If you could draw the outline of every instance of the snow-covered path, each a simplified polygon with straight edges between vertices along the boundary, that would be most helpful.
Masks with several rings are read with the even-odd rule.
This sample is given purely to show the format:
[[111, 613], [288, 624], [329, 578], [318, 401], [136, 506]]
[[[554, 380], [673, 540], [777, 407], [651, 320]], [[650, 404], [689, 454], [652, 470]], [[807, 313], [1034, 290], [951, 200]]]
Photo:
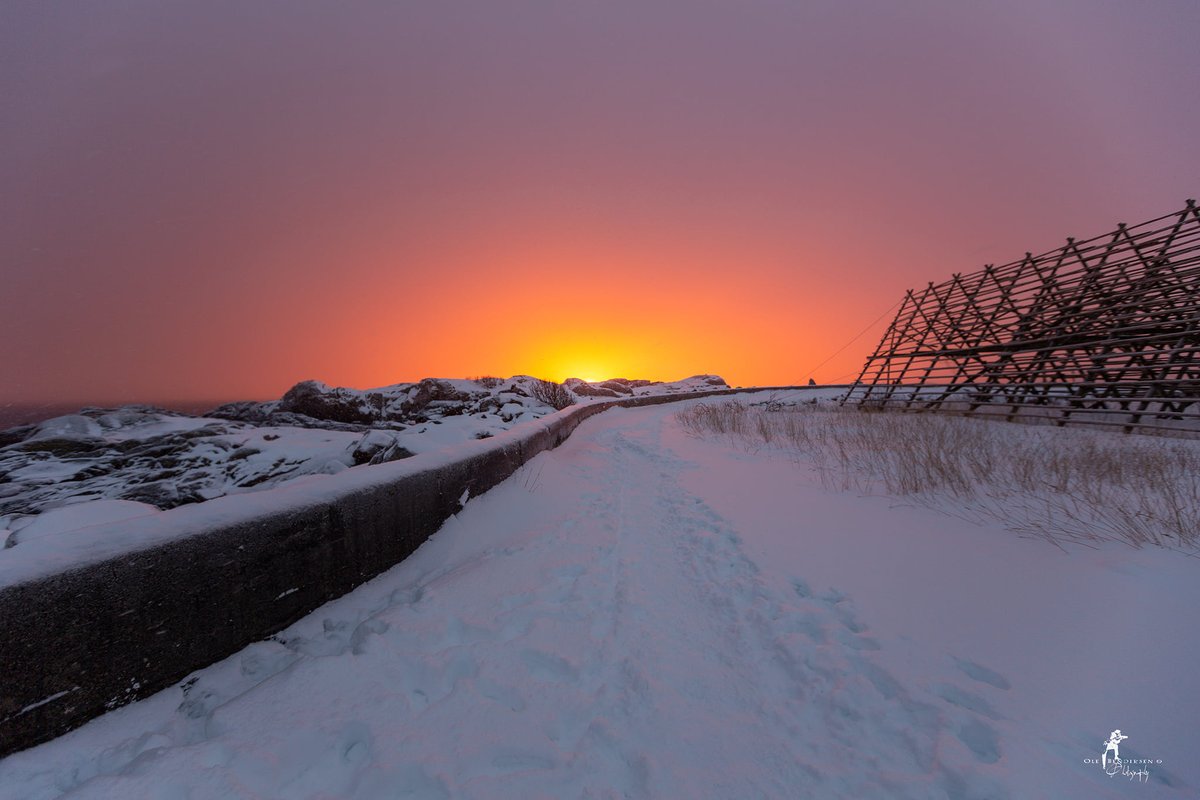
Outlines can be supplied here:
[[[1186, 797], [1199, 736], [1186, 720], [1197, 700], [1193, 681], [1090, 710], [1081, 699], [1055, 703], [1054, 681], [1092, 686], [1108, 669], [1071, 677], [1069, 665], [1012, 657], [975, 623], [971, 586], [988, 585], [989, 570], [1030, 566], [1027, 591], [1037, 602], [1061, 584], [1072, 586], [1043, 629], [1025, 632], [1035, 644], [1105, 588], [1107, 557], [1117, 577], [1154, 568], [1169, 585], [1191, 586], [1196, 566], [1164, 553], [1114, 553], [1066, 557], [1045, 545], [878, 499], [827, 493], [789, 459], [682, 436], [671, 405], [608, 412], [584, 423], [563, 447], [540, 456], [504, 485], [475, 500], [409, 560], [275, 637], [201, 672], [184, 686], [108, 715], [63, 738], [0, 762], [0, 797], [200, 798], [593, 797], [733, 798], [764, 797]], [[1103, 738], [1120, 725], [1131, 735], [1126, 756], [1159, 759], [1146, 783], [1108, 775], [1083, 759], [1099, 757]], [[916, 548], [951, 549], [941, 566], [902, 557]], [[1195, 662], [1196, 636], [1171, 645]], [[1175, 664], [1163, 678], [1191, 680], [1191, 667]], [[915, 598], [888, 597], [883, 587], [907, 586]], [[1112, 649], [1118, 668], [1132, 670], [1124, 649]], [[1196, 603], [1191, 587], [1170, 602]], [[1151, 666], [1173, 653], [1138, 655]], [[857, 537], [842, 530], [848, 524], [871, 528]], [[954, 561], [974, 548], [986, 557]], [[885, 542], [912, 535], [909, 547]], [[1077, 710], [1097, 718], [1065, 719]], [[946, 624], [928, 618], [940, 608]]]

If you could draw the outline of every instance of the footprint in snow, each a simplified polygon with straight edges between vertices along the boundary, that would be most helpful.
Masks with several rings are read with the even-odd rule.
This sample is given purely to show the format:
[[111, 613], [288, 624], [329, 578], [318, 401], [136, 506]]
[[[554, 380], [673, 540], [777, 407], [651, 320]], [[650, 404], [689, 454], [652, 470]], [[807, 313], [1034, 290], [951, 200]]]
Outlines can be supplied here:
[[980, 762], [987, 763], [995, 763], [999, 758], [1000, 753], [997, 734], [995, 729], [989, 725], [977, 719], [969, 719], [959, 727], [956, 734], [958, 739], [965, 745]]
[[948, 703], [997, 721], [1002, 718], [983, 697], [967, 691], [957, 686], [945, 684], [934, 687], [935, 693]]
[[1011, 684], [1004, 676], [993, 670], [969, 660], [954, 658], [955, 663], [959, 670], [973, 680], [986, 684], [998, 689], [1005, 690], [1011, 689]]

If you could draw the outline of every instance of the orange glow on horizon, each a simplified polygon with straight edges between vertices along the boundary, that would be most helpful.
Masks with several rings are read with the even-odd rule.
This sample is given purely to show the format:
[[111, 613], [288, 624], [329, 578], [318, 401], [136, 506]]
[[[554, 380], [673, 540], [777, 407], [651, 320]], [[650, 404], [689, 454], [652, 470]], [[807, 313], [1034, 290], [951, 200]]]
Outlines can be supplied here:
[[[0, 404], [275, 399], [301, 379], [364, 389], [430, 377], [512, 376], [674, 380], [705, 372], [742, 386], [853, 381], [889, 319], [858, 335], [914, 287], [1059, 246], [1066, 235], [1084, 235], [1166, 212], [1195, 191], [1195, 172], [1180, 168], [1200, 107], [1161, 99], [1194, 95], [1194, 4], [1116, 4], [1095, 15], [1037, 3], [945, 10], [938, 4], [882, 4], [870, 14], [831, 3], [689, 4], [564, 4], [519, 10], [497, 3], [318, 6], [283, 16], [264, 4], [157, 4], [156, 11], [83, 3], [66, 15], [49, 4], [16, 4], [6, 19], [6, 115], [0, 186], [0, 293], [7, 302], [0, 323]], [[1111, 114], [1113, 94], [1128, 100], [1127, 114]], [[1121, 169], [1096, 170], [1118, 154]], [[1041, 125], [1012, 125], [1033, 113]]]
[[[492, 249], [486, 272], [474, 262], [483, 255], [462, 252], [455, 261], [438, 263], [439, 292], [429, 292], [428, 302], [406, 307], [403, 330], [435, 331], [414, 348], [403, 337], [379, 335], [387, 345], [361, 352], [348, 345], [335, 371], [321, 380], [361, 388], [430, 377], [528, 374], [560, 382], [571, 377], [594, 381], [621, 378], [673, 381], [698, 374], [718, 374], [732, 385], [804, 383], [808, 376], [800, 373], [829, 354], [824, 341], [805, 342], [805, 330], [826, 319], [820, 315], [799, 313], [790, 298], [798, 289], [790, 288], [805, 276], [800, 270], [778, 270], [778, 281], [727, 280], [696, 283], [689, 275], [738, 275], [736, 261], [756, 254], [739, 255], [662, 244], [632, 252], [595, 239], [557, 244], [542, 242], [538, 248], [514, 247], [508, 254]], [[862, 355], [854, 353], [830, 367], [856, 368]], [[359, 306], [355, 314], [377, 315]], [[410, 283], [406, 292], [423, 291]], [[481, 271], [493, 278], [479, 282]]]

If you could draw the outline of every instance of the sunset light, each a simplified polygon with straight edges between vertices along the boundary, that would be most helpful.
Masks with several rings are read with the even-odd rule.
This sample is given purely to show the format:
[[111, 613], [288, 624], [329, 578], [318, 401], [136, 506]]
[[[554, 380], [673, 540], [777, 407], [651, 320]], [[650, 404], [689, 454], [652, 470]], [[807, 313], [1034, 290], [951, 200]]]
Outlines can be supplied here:
[[709, 372], [741, 385], [849, 381], [886, 323], [847, 344], [912, 286], [1059, 244], [1064, 232], [1148, 216], [1190, 194], [1196, 176], [1177, 162], [1197, 124], [1195, 104], [1163, 100], [1192, 94], [1191, 4], [1156, 6], [1154, 25], [1134, 7], [1071, 2], [970, 9], [951, 3], [868, 3], [870, 14], [838, 3], [679, 6], [662, 0], [625, 13], [601, 3], [542, 10], [476, 2], [461, 13], [436, 3], [276, 14], [268, 4], [241, 6], [234, 20], [200, 2], [124, 13], [98, 3], [64, 13], [40, 4], [9, 8], [0, 31], [7, 116], [21, 124], [4, 127], [0, 267], [4, 276], [4, 402], [96, 402], [277, 397], [303, 378], [362, 388], [430, 377], [493, 374], [671, 379]]
[[0, 16], [0, 798], [143, 798], [636, 798], [643, 800], [1200, 797], [1198, 698], [1200, 562], [1200, 0], [455, 0], [328, 3], [288, 0], [6, 1]]

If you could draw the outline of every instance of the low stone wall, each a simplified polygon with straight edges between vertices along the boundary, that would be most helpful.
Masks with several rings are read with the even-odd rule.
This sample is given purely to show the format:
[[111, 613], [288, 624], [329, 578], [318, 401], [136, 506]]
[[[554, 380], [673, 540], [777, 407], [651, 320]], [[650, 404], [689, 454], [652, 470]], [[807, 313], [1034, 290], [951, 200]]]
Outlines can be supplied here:
[[0, 756], [49, 740], [104, 712], [167, 688], [191, 673], [276, 632], [405, 559], [460, 508], [460, 497], [479, 495], [503, 481], [536, 454], [560, 445], [583, 420], [614, 406], [643, 406], [732, 392], [725, 390], [638, 398], [574, 406], [503, 435], [455, 448], [449, 458], [415, 458], [371, 468], [372, 480], [346, 480], [308, 496], [301, 492], [254, 506], [242, 494], [154, 515], [151, 522], [112, 523], [114, 536], [130, 525], [177, 525], [185, 534], [158, 544], [0, 589]]

